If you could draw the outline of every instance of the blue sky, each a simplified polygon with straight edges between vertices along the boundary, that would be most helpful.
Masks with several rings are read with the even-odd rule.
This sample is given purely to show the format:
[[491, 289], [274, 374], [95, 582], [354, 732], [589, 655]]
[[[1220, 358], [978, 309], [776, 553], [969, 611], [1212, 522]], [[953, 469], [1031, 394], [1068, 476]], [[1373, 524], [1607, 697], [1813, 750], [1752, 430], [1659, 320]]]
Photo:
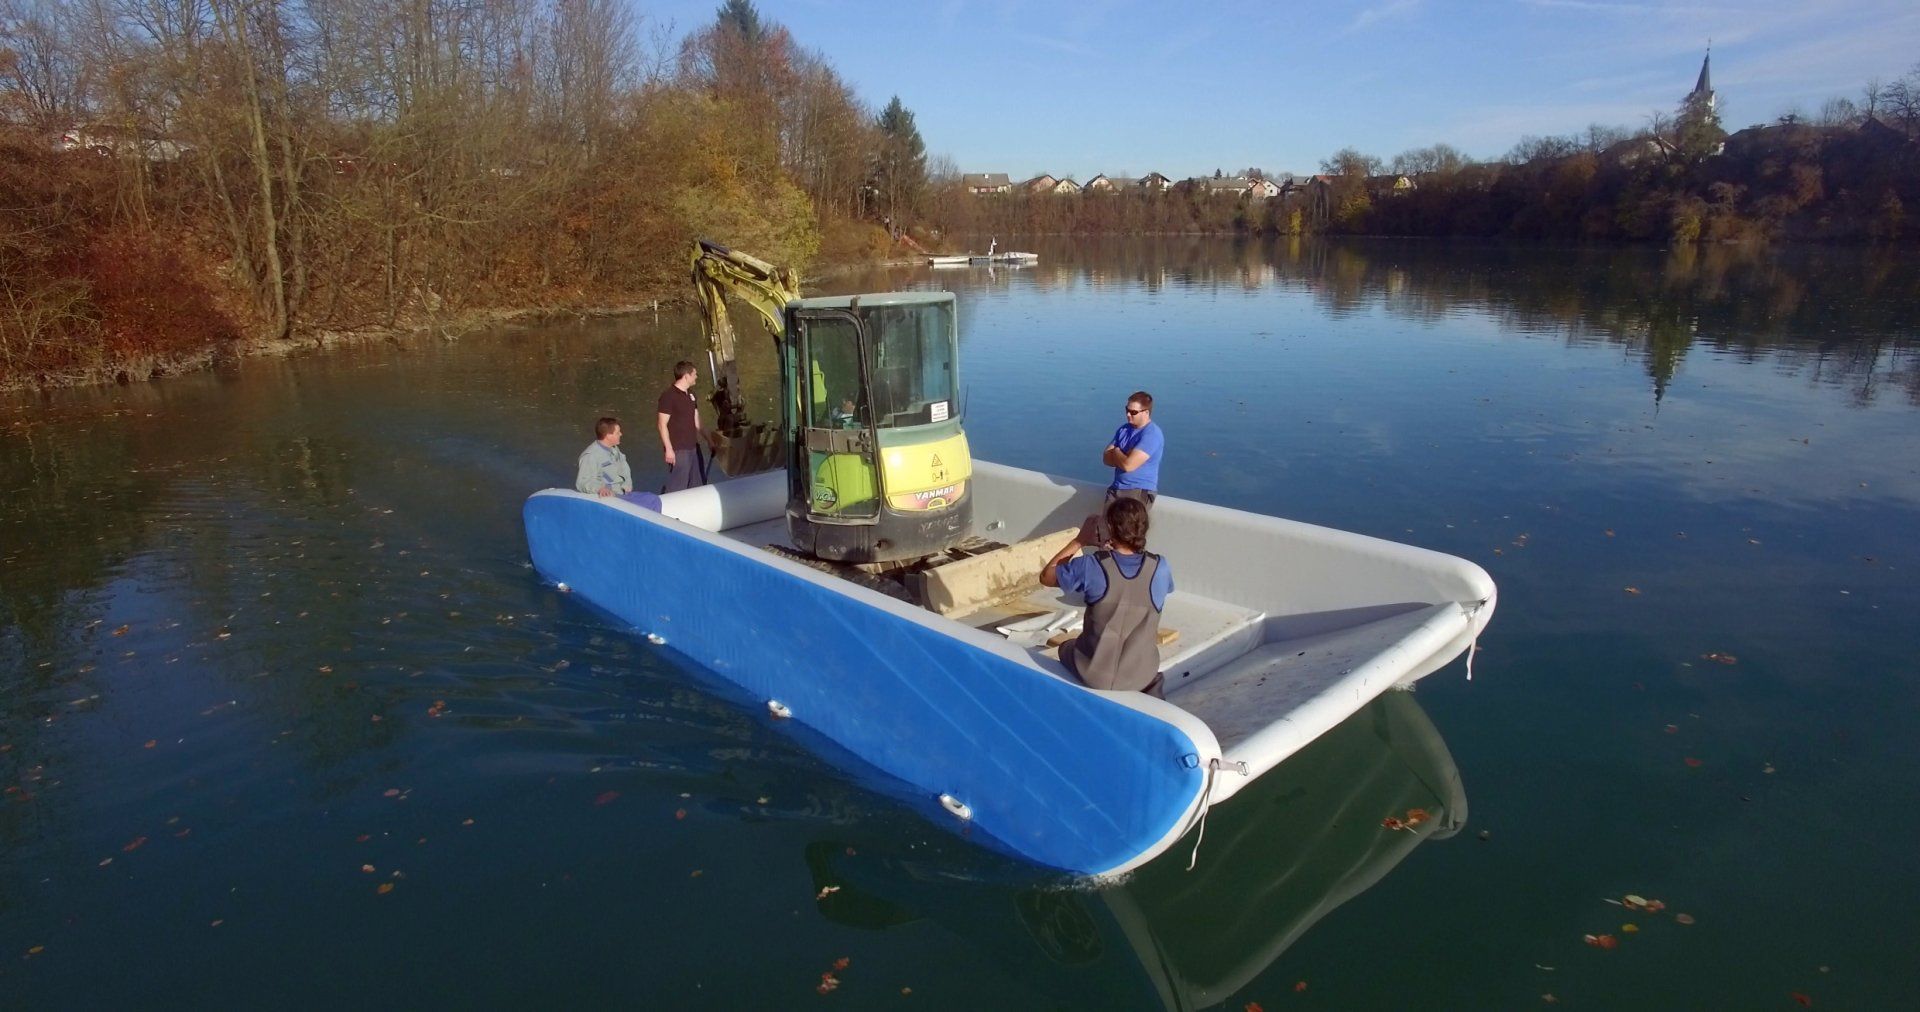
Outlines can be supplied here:
[[[1719, 4], [1614, 2], [1610, 0], [1362, 0], [1313, 3], [1029, 2], [1022, 0], [758, 0], [763, 15], [787, 26], [801, 44], [820, 51], [876, 107], [897, 93], [914, 113], [931, 153], [950, 155], [963, 171], [1007, 171], [1017, 179], [1046, 172], [1078, 178], [1159, 171], [1173, 178], [1257, 166], [1273, 171], [1313, 171], [1323, 156], [1347, 144], [1383, 157], [1443, 140], [1477, 157], [1499, 156], [1524, 134], [1574, 133], [1592, 122], [1638, 126], [1656, 109], [1670, 111], [1693, 83], [1708, 39], [1713, 40], [1713, 78], [1728, 129], [1773, 119], [1793, 106], [1811, 114], [1834, 94], [1856, 99], [1868, 77], [1898, 78], [1920, 59], [1920, 2], [1785, 0]], [[708, 23], [720, 0], [635, 0], [649, 27], [684, 31]]]

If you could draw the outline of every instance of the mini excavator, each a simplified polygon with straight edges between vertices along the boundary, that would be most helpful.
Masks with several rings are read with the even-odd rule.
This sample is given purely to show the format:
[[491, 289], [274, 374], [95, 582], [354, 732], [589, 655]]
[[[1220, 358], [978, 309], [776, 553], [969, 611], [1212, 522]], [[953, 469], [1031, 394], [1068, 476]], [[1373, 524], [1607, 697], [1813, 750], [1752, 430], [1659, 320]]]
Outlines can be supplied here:
[[[787, 519], [791, 548], [802, 558], [881, 572], [909, 567], [937, 557], [968, 552], [972, 540], [971, 461], [961, 410], [955, 297], [948, 292], [905, 292], [802, 299], [795, 272], [703, 239], [692, 247], [691, 266], [715, 383], [716, 461], [733, 477], [785, 466], [788, 477]], [[727, 304], [730, 297], [752, 307], [771, 337], [780, 369], [779, 420], [751, 419], [740, 380], [738, 344]]]

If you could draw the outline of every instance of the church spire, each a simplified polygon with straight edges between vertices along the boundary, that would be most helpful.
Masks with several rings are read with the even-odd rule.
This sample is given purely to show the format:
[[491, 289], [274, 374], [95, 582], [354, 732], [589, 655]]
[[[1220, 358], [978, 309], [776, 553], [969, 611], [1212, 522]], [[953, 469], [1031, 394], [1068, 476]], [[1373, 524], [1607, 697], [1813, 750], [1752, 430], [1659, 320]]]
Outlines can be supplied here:
[[1712, 89], [1710, 81], [1710, 71], [1711, 43], [1709, 42], [1696, 85], [1694, 90], [1695, 94], [1712, 94]]

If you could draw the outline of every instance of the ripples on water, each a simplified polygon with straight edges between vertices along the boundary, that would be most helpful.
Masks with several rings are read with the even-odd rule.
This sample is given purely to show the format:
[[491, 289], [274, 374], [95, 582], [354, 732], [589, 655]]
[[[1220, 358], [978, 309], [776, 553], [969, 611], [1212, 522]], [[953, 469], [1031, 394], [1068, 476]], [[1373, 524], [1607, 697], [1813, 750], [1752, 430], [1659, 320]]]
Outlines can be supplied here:
[[[834, 291], [946, 286], [960, 292], [970, 435], [982, 457], [1091, 478], [1127, 390], [1149, 387], [1170, 437], [1169, 492], [1410, 541], [1476, 559], [1502, 584], [1502, 607], [1468, 686], [1454, 667], [1408, 696], [1381, 702], [1215, 814], [1194, 874], [1184, 846], [1121, 886], [1095, 890], [1004, 861], [930, 824], [715, 682], [537, 583], [527, 564], [517, 509], [528, 490], [566, 481], [593, 416], [626, 412], [637, 473], [657, 473], [643, 420], [672, 361], [703, 357], [689, 317], [667, 314], [361, 348], [124, 388], [0, 403], [0, 1004], [631, 1004], [777, 1008], [804, 1001], [961, 1007], [988, 1001], [1106, 1007], [1284, 1002], [1304, 979], [1310, 996], [1351, 1008], [1443, 995], [1454, 1004], [1778, 1005], [1794, 990], [1842, 1007], [1884, 1005], [1907, 993], [1916, 878], [1886, 821], [1920, 786], [1913, 613], [1920, 285], [1912, 258], [1843, 250], [1595, 250], [1387, 244], [1250, 244], [1177, 238], [1150, 242], [1025, 242], [1045, 259], [1029, 270], [879, 271], [834, 279]], [[1657, 895], [1700, 921], [1650, 920], [1609, 953], [1581, 945], [1583, 933], [1621, 932], [1623, 892]], [[1418, 806], [1437, 815], [1422, 835], [1382, 829], [1380, 818]], [[770, 401], [768, 366], [749, 361], [749, 381]], [[810, 993], [841, 956], [840, 990]]]

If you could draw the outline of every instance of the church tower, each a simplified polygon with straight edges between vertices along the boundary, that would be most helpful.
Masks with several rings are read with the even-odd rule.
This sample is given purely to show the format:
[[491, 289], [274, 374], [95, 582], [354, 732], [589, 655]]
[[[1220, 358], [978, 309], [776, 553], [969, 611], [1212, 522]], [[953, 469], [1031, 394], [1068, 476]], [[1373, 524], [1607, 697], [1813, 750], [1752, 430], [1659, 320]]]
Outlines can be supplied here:
[[1711, 52], [1709, 43], [1695, 87], [1687, 97], [1687, 104], [1691, 105], [1697, 100], [1702, 101], [1706, 110], [1710, 112], [1716, 109], [1716, 95], [1711, 85], [1710, 76], [1710, 64]]

